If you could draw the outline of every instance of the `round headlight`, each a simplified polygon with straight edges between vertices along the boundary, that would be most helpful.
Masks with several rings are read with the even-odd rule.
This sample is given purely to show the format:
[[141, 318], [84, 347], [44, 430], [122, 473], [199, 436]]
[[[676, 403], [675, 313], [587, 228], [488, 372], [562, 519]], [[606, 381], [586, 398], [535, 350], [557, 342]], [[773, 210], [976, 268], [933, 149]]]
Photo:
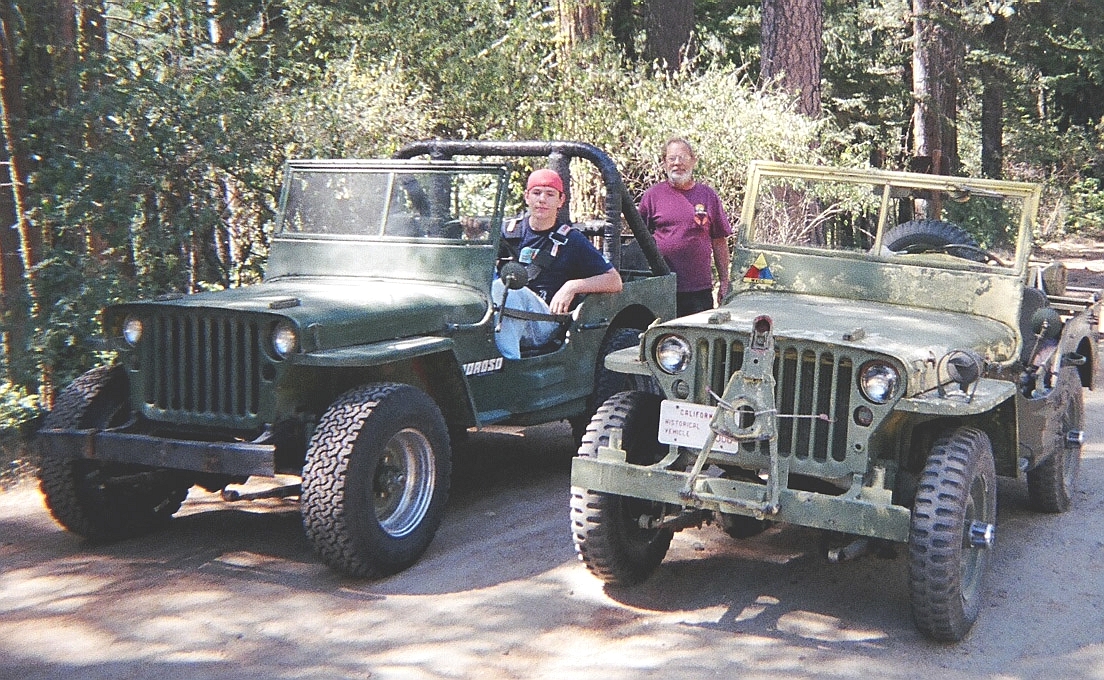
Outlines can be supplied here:
[[122, 327], [122, 335], [126, 343], [132, 347], [137, 345], [141, 338], [143, 333], [143, 324], [140, 318], [129, 316], [125, 318]]
[[655, 345], [654, 356], [657, 363], [662, 370], [670, 374], [675, 374], [683, 371], [689, 366], [692, 354], [690, 345], [686, 339], [677, 335], [667, 335], [660, 338]]
[[875, 404], [883, 404], [891, 400], [897, 391], [900, 381], [900, 374], [894, 366], [881, 360], [866, 362], [860, 369], [859, 376], [859, 387], [864, 397]]
[[286, 357], [296, 351], [298, 347], [298, 337], [295, 325], [290, 322], [285, 320], [278, 323], [273, 331], [272, 340], [272, 344], [273, 348], [278, 355], [282, 357]]

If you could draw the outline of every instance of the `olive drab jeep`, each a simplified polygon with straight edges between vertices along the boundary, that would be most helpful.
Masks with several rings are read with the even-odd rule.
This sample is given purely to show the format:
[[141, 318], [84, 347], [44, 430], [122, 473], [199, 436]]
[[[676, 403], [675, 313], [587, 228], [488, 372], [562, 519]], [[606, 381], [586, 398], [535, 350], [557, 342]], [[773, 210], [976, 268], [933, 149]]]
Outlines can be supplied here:
[[[424, 552], [441, 521], [450, 484], [451, 442], [471, 429], [493, 424], [527, 425], [567, 419], [584, 428], [597, 405], [629, 383], [603, 367], [604, 354], [637, 343], [640, 332], [655, 320], [674, 316], [675, 284], [608, 155], [593, 146], [572, 142], [433, 142], [408, 145], [391, 160], [290, 160], [264, 279], [257, 285], [191, 295], [172, 294], [106, 308], [102, 328], [118, 360], [82, 375], [60, 394], [37, 439], [42, 459], [41, 486], [54, 519], [71, 531], [99, 542], [136, 535], [167, 523], [195, 484], [233, 500], [268, 495], [299, 496], [305, 532], [325, 563], [352, 575], [382, 575], [406, 568]], [[545, 156], [570, 189], [571, 162], [592, 165], [604, 183], [606, 213], [583, 227], [623, 278], [621, 294], [588, 294], [569, 316], [549, 317], [559, 330], [546, 346], [527, 348], [521, 359], [505, 359], [495, 343], [505, 300], [490, 296], [510, 194], [506, 158]], [[301, 482], [247, 495], [226, 486], [282, 472], [301, 476]], [[525, 268], [505, 267], [508, 294], [525, 282]]]
[[1022, 183], [872, 170], [848, 170], [753, 162], [732, 263], [733, 290], [720, 308], [657, 324], [645, 331], [639, 346], [614, 353], [605, 362], [614, 371], [653, 379], [660, 391], [626, 391], [609, 398], [592, 419], [572, 468], [571, 525], [578, 554], [589, 570], [609, 584], [630, 585], [648, 578], [661, 562], [676, 531], [713, 522], [734, 538], [749, 538], [776, 522], [820, 529], [836, 540], [828, 558], [844, 561], [885, 543], [906, 545], [912, 618], [924, 635], [953, 642], [966, 635], [979, 613], [983, 578], [997, 538], [996, 476], [1026, 480], [1030, 504], [1042, 513], [1069, 509], [1083, 444], [1082, 390], [1094, 387], [1100, 291], [1068, 287], [1063, 266], [1031, 261], [1031, 239], [1040, 197], [1040, 187]]

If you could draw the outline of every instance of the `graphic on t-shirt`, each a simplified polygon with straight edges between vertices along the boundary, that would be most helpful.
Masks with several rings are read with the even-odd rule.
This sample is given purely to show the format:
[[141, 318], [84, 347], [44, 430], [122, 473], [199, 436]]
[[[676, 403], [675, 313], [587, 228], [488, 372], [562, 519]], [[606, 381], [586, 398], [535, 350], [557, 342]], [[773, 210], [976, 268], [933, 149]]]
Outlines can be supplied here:
[[711, 220], [704, 204], [699, 203], [694, 206], [694, 220], [696, 225], [707, 229], [711, 224]]
[[759, 254], [755, 261], [745, 272], [742, 280], [747, 283], [753, 283], [767, 285], [773, 285], [774, 278], [769, 266], [763, 254]]

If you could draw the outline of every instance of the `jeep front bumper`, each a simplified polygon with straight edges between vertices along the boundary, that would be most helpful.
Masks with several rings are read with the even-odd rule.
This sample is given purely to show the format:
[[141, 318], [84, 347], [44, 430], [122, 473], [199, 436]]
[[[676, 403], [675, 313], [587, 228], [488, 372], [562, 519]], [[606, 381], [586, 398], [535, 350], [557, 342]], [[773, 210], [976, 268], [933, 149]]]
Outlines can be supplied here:
[[666, 460], [653, 466], [627, 464], [623, 451], [602, 447], [597, 458], [574, 458], [572, 466], [571, 485], [591, 491], [649, 500], [667, 504], [741, 515], [758, 516], [775, 521], [900, 542], [908, 541], [911, 514], [909, 509], [889, 502], [889, 490], [856, 484], [839, 496], [784, 488], [779, 490], [777, 511], [772, 513], [757, 512], [754, 508], [766, 505], [767, 489], [766, 485], [724, 478], [700, 476], [693, 481], [691, 494], [684, 494], [690, 473], [665, 468]]
[[81, 458], [100, 461], [141, 465], [151, 467], [236, 476], [273, 476], [275, 445], [243, 442], [217, 442], [171, 439], [131, 433], [93, 430], [49, 430], [38, 433], [35, 444], [41, 456]]

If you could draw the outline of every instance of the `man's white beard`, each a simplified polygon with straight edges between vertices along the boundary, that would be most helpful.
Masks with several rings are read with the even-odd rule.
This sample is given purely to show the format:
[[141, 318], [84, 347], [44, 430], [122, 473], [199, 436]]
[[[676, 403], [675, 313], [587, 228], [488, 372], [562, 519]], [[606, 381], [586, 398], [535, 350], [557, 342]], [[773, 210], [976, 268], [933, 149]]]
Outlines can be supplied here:
[[683, 185], [688, 183], [692, 177], [692, 173], [688, 171], [668, 171], [667, 173], [669, 182], [675, 185]]

